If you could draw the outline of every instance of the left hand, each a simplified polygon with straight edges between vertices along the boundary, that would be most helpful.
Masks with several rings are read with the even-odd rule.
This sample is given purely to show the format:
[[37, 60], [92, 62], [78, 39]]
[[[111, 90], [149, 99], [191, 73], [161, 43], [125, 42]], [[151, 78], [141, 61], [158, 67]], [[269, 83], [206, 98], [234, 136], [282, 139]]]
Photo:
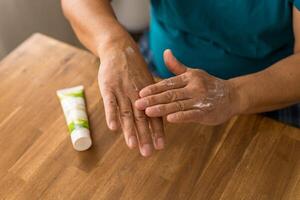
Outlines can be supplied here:
[[100, 65], [98, 78], [100, 91], [102, 96], [105, 110], [105, 114], [108, 126], [112, 130], [116, 130], [121, 126], [127, 146], [132, 149], [138, 146], [141, 154], [146, 157], [150, 156], [154, 149], [159, 150], [163, 149], [165, 145], [163, 122], [161, 118], [156, 117], [150, 118], [146, 116], [144, 112], [134, 107], [134, 103], [139, 97], [139, 91], [146, 86], [154, 83], [153, 77], [147, 68], [146, 62], [144, 60], [132, 38], [126, 34], [118, 40], [100, 46], [102, 47], [99, 52], [101, 63]]
[[193, 69], [187, 67], [181, 63], [175, 58], [170, 50], [166, 50], [164, 53], [164, 58], [166, 65], [176, 76], [148, 86], [142, 89], [139, 94], [141, 98], [134, 103], [136, 107], [141, 110], [145, 110], [146, 115], [150, 117], [156, 117], [167, 116], [167, 120], [174, 123], [191, 122], [196, 122], [207, 125], [218, 125], [228, 120], [235, 115], [238, 114], [239, 106], [239, 98], [232, 84], [226, 80], [222, 80], [210, 75], [203, 70]]

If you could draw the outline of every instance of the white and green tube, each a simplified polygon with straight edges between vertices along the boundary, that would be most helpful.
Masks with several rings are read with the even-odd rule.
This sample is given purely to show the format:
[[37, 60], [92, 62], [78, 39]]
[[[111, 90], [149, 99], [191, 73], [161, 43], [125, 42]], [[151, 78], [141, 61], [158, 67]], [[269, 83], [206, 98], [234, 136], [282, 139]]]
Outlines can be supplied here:
[[88, 149], [91, 147], [92, 143], [90, 135], [88, 119], [87, 115], [86, 110], [84, 95], [84, 86], [71, 87], [73, 88], [62, 89], [57, 91], [57, 96], [59, 97], [63, 110], [68, 127], [70, 133], [73, 146], [75, 150], [79, 151], [83, 151]]

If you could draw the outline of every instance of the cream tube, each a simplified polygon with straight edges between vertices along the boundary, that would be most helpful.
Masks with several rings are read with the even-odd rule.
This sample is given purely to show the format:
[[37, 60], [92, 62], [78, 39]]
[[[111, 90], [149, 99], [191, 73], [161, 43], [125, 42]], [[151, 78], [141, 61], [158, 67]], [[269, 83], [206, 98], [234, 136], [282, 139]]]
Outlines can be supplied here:
[[63, 110], [68, 127], [70, 133], [73, 146], [75, 150], [79, 151], [83, 151], [88, 149], [91, 147], [92, 143], [90, 135], [88, 119], [86, 112], [85, 102], [84, 97], [84, 86], [71, 87], [73, 88], [62, 89], [57, 91], [57, 96], [59, 97]]

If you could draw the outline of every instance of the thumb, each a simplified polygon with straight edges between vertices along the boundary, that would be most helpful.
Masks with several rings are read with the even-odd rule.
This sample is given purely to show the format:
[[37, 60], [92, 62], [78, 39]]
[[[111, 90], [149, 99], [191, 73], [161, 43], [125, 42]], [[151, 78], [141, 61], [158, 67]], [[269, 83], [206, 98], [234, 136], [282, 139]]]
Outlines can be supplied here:
[[164, 61], [167, 67], [170, 71], [176, 75], [179, 75], [186, 72], [187, 71], [187, 67], [183, 64], [178, 61], [175, 57], [170, 49], [168, 49], [164, 51]]

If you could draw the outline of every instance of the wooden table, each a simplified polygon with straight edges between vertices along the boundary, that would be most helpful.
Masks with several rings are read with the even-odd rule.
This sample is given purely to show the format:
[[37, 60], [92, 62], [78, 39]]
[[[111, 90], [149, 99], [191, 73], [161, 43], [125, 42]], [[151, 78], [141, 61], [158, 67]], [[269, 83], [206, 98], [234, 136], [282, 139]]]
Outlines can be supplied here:
[[[92, 54], [39, 34], [35, 34], [0, 62], [0, 195], [0, 199], [68, 199], [103, 199], [154, 200], [158, 199], [175, 200], [195, 199], [199, 200], [218, 199], [259, 199], [270, 200], [281, 199], [300, 200], [300, 130], [257, 115], [237, 117], [222, 126], [212, 127], [191, 124], [179, 125], [167, 125], [168, 146], [164, 151], [158, 152], [148, 159], [141, 157], [138, 152], [127, 148], [120, 133], [110, 132], [106, 126], [102, 103], [100, 99], [97, 82], [97, 72], [99, 61]], [[94, 146], [86, 152], [76, 152], [72, 147], [59, 101], [54, 92], [58, 89], [77, 85], [82, 83], [86, 89], [86, 98]]]

